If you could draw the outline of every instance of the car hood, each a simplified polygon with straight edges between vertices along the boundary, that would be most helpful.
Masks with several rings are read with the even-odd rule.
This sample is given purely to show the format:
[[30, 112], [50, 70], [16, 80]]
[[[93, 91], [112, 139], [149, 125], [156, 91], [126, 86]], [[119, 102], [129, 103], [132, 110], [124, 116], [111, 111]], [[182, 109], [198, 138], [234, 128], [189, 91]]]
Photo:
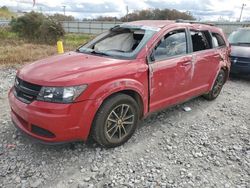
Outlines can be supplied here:
[[236, 46], [232, 45], [231, 48], [231, 56], [236, 57], [241, 57], [250, 58], [250, 46]]
[[84, 75], [89, 77], [92, 76], [92, 80], [95, 79], [94, 76], [102, 73], [101, 69], [111, 69], [111, 71], [121, 64], [130, 62], [128, 60], [124, 60], [114, 59], [102, 56], [84, 54], [84, 53], [70, 52], [62, 55], [58, 55], [34, 62], [34, 63], [27, 65], [18, 71], [17, 76], [22, 79], [28, 82], [40, 85], [47, 86], [59, 86], [76, 85], [83, 84], [85, 80], [84, 79]]

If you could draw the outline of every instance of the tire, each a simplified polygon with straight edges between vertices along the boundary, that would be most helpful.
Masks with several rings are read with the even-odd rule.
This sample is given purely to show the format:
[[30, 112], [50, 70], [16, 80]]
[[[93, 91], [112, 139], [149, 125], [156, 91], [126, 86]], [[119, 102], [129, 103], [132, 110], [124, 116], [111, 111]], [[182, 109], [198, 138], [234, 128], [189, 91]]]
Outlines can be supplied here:
[[206, 99], [210, 101], [216, 99], [219, 95], [222, 89], [225, 82], [226, 75], [225, 71], [221, 69], [219, 72], [219, 73], [216, 79], [212, 89], [210, 92], [202, 96]]
[[104, 102], [99, 109], [96, 115], [93, 123], [91, 132], [92, 136], [97, 143], [104, 147], [110, 148], [119, 146], [123, 144], [130, 139], [133, 134], [136, 130], [139, 119], [139, 108], [137, 102], [133, 98], [128, 95], [124, 94], [117, 94], [113, 96], [104, 101]]

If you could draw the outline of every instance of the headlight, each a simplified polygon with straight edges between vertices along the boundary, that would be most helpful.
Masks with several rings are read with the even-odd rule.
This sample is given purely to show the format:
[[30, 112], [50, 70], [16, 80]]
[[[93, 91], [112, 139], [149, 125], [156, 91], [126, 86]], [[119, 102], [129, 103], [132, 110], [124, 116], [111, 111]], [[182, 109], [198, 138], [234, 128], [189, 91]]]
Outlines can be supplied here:
[[50, 102], [63, 103], [70, 103], [74, 101], [87, 87], [87, 85], [79, 85], [81, 86], [63, 87], [42, 87], [37, 97], [37, 100]]

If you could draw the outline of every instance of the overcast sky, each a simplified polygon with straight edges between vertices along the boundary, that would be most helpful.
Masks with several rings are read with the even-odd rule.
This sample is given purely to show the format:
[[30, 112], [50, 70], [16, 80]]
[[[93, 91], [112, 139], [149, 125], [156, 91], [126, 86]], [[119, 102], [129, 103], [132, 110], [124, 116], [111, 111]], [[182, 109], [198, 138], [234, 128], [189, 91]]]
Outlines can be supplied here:
[[80, 19], [85, 18], [94, 18], [98, 16], [113, 16], [120, 17], [126, 15], [126, 6], [130, 7], [129, 8], [129, 12], [132, 12], [134, 10], [138, 10], [152, 8], [157, 8], [164, 9], [162, 8], [176, 9], [180, 11], [189, 11], [199, 20], [212, 20], [225, 19], [229, 20], [234, 21], [239, 18], [240, 13], [241, 9], [243, 3], [247, 4], [245, 5], [243, 13], [242, 20], [250, 20], [250, 0], [182, 0], [37, 0], [35, 5], [33, 8], [33, 0], [0, 0], [0, 6], [7, 6], [14, 10], [24, 11], [28, 12], [32, 10], [39, 11], [50, 14], [57, 13], [63, 13], [63, 5], [67, 6], [66, 7], [66, 15], [72, 15], [75, 17]]

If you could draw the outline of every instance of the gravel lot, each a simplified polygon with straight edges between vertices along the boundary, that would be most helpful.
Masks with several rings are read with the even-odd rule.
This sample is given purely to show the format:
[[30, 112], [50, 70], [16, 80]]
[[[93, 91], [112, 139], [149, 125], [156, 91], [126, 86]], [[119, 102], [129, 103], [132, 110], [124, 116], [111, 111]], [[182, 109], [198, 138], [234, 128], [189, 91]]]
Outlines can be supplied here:
[[[178, 106], [156, 113], [145, 119], [130, 141], [118, 148], [112, 149], [103, 149], [92, 143], [85, 144], [80, 142], [71, 144], [56, 146], [48, 146], [35, 143], [18, 132], [11, 123], [7, 98], [7, 92], [13, 83], [15, 73], [15, 69], [0, 68], [0, 75], [0, 187], [71, 187], [75, 188], [96, 187], [226, 187], [250, 187], [250, 80], [244, 79], [235, 79], [228, 81], [219, 97], [215, 101], [209, 102], [200, 97]], [[182, 109], [186, 106], [191, 107], [192, 111], [186, 112]]]

